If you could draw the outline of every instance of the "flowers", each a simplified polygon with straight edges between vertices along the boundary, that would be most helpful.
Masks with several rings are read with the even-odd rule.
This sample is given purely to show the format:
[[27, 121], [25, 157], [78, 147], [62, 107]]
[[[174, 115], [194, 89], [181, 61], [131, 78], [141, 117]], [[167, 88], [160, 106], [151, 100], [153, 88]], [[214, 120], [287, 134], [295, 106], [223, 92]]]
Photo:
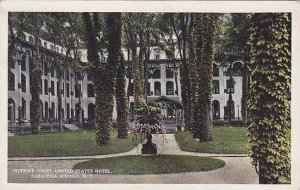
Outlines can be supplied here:
[[143, 133], [150, 134], [165, 134], [166, 132], [166, 130], [165, 130], [163, 125], [153, 124], [155, 125], [143, 124], [139, 124], [135, 126], [132, 129], [133, 132]]

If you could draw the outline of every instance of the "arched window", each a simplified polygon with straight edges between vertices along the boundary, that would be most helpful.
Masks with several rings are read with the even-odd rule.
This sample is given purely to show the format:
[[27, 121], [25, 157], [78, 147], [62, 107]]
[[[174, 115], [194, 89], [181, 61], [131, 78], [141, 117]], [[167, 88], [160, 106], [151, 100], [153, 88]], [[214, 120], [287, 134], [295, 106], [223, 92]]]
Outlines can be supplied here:
[[166, 69], [166, 78], [173, 78], [173, 71], [172, 71], [168, 69]]
[[67, 97], [70, 97], [70, 84], [68, 82], [66, 85], [66, 89]]
[[66, 109], [67, 113], [67, 118], [70, 119], [70, 106], [71, 105], [67, 104], [67, 111]]
[[214, 100], [212, 103], [212, 111], [213, 119], [219, 119], [220, 117], [220, 104], [218, 100]]
[[59, 48], [57, 46], [56, 51], [59, 52]]
[[95, 105], [92, 103], [91, 102], [88, 106], [88, 118], [89, 120], [93, 120], [94, 118], [95, 112], [94, 114], [95, 110]]
[[154, 69], [153, 75], [153, 79], [157, 79], [161, 78], [160, 71], [160, 69], [156, 69], [155, 71]]
[[29, 36], [29, 42], [34, 43], [34, 39], [33, 36]]
[[26, 101], [23, 97], [22, 100], [22, 112], [21, 113], [22, 119], [26, 119]]
[[212, 90], [212, 94], [219, 94], [219, 80], [213, 80], [213, 84], [212, 82], [213, 85]]
[[48, 80], [46, 79], [44, 79], [44, 94], [47, 95], [48, 95]]
[[48, 102], [43, 103], [45, 104], [44, 109], [45, 107], [45, 117], [44, 115], [45, 120], [47, 120], [49, 116], [48, 113], [49, 115], [49, 111]]
[[8, 120], [12, 122], [14, 122], [16, 118], [15, 117], [15, 103], [13, 99], [11, 98], [9, 98], [8, 101]]
[[51, 95], [54, 96], [55, 94], [55, 86], [54, 81], [51, 81]]
[[51, 116], [49, 116], [53, 119], [56, 118], [55, 113], [55, 104], [53, 101], [51, 104]]
[[169, 81], [166, 83], [166, 95], [174, 95], [174, 86], [173, 82]]
[[21, 84], [22, 92], [26, 92], [26, 78], [24, 74], [21, 74]]
[[54, 50], [54, 45], [52, 44], [51, 43], [50, 48], [53, 52]]
[[159, 82], [155, 82], [154, 85], [155, 96], [160, 96], [161, 94], [161, 83]]
[[60, 84], [58, 80], [57, 83], [57, 88], [56, 86], [57, 91], [55, 92], [57, 92], [57, 96], [59, 96], [60, 90]]
[[44, 48], [48, 48], [47, 45], [46, 41], [45, 43], [44, 41]]
[[63, 54], [63, 48], [61, 48], [61, 54]]
[[11, 72], [9, 72], [9, 77], [8, 86], [8, 90], [15, 91], [15, 75]]
[[26, 61], [27, 57], [28, 56], [24, 55], [22, 57], [21, 65], [21, 69], [22, 71], [26, 71]]

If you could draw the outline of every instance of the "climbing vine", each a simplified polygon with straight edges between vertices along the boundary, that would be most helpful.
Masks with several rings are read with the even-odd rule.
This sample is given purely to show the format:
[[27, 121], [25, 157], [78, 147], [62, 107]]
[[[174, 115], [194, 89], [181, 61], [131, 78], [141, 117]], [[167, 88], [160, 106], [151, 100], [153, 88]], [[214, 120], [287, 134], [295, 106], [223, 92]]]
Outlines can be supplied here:
[[42, 110], [41, 111], [40, 98], [41, 86], [40, 79], [41, 81], [42, 70], [39, 68], [34, 68], [36, 69], [32, 69], [30, 77], [32, 99], [30, 103], [30, 107], [36, 109], [30, 109], [30, 115], [31, 119], [30, 120], [32, 133], [35, 134], [36, 134], [40, 132], [40, 126]]
[[194, 29], [193, 33], [195, 53], [195, 69], [197, 73], [197, 80], [195, 81], [197, 86], [197, 90], [195, 93], [194, 116], [194, 123], [193, 127], [194, 137], [200, 139], [200, 142], [212, 141], [211, 121], [210, 112], [211, 108], [210, 107], [212, 83], [213, 63], [213, 41], [215, 25], [216, 16], [213, 14], [209, 14], [205, 13], [203, 14], [195, 14], [194, 23]]
[[108, 58], [107, 63], [103, 63], [100, 61], [99, 50], [97, 35], [95, 32], [98, 26], [99, 22], [92, 22], [92, 18], [94, 21], [98, 19], [98, 13], [83, 13], [83, 17], [85, 21], [86, 29], [87, 44], [88, 54], [88, 59], [92, 66], [96, 94], [95, 99], [95, 116], [96, 138], [97, 145], [100, 146], [108, 144], [110, 140], [110, 130], [112, 127], [112, 115], [114, 103], [113, 98], [114, 93], [115, 89], [115, 81], [117, 70], [117, 65], [119, 61], [119, 56], [121, 44], [121, 13], [107, 13], [106, 17], [107, 37], [108, 44], [107, 48], [108, 52]]
[[126, 85], [125, 72], [125, 66], [124, 57], [122, 53], [121, 52], [120, 60], [117, 71], [116, 86], [115, 97], [116, 97], [117, 117], [117, 118], [118, 138], [126, 138], [129, 126], [128, 123], [128, 106], [126, 93], [125, 89]]
[[248, 124], [250, 149], [250, 153], [254, 164], [257, 168], [259, 176], [259, 182], [265, 184], [290, 183], [290, 148], [287, 137], [288, 130], [291, 126], [289, 118], [289, 111], [288, 90], [291, 84], [291, 62], [290, 25], [290, 14], [286, 13], [272, 13], [260, 14], [250, 14], [251, 22], [249, 44], [251, 45], [250, 54], [250, 65], [252, 69], [249, 91], [249, 101], [248, 105], [249, 113]]

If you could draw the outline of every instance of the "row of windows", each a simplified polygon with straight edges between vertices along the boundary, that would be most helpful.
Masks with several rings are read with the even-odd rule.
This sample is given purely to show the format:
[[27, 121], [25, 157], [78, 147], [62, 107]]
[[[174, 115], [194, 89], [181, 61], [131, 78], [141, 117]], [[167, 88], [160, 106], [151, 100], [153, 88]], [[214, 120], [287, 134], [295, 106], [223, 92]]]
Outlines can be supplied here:
[[[22, 97], [21, 109], [17, 111], [19, 111], [19, 116], [16, 112], [17, 110], [15, 102], [12, 98], [8, 98], [8, 120], [13, 122], [19, 119], [26, 119], [26, 100]], [[41, 110], [43, 120], [54, 119], [58, 118], [58, 108], [57, 108], [55, 103], [51, 101], [50, 105], [48, 101], [44, 102], [40, 101]], [[92, 119], [94, 118], [95, 106], [92, 102], [88, 106], [88, 119]], [[69, 120], [71, 116], [74, 112], [70, 109], [70, 105], [68, 102], [66, 105], [66, 116]], [[79, 114], [79, 104], [75, 104], [75, 117], [78, 118]], [[64, 115], [65, 111], [63, 107], [62, 109], [62, 117], [64, 120]]]
[[[228, 79], [226, 82], [226, 93], [230, 93], [234, 94], [234, 85], [235, 83], [233, 79], [232, 80]], [[220, 94], [219, 80], [213, 80], [212, 87], [212, 94]]]
[[[161, 77], [161, 72], [160, 72], [161, 70], [159, 69], [157, 69], [153, 71], [153, 73], [152, 75], [149, 71], [148, 74], [149, 78], [158, 79], [162, 78]], [[166, 78], [173, 78], [174, 76], [174, 75], [173, 71], [166, 69]]]
[[[159, 82], [154, 82], [154, 91], [155, 92], [151, 91], [150, 87], [150, 83], [148, 83], [147, 90], [147, 95], [150, 96], [152, 95], [159, 96], [161, 95], [161, 83]], [[166, 95], [174, 95], [174, 86], [173, 82], [169, 81], [167, 82], [166, 83]], [[132, 83], [130, 83], [129, 88], [129, 95], [132, 96], [134, 95], [134, 84]]]
[[[63, 48], [56, 47], [56, 49], [55, 49], [53, 44], [50, 44], [50, 49], [53, 51], [60, 52], [62, 55], [64, 51]], [[29, 42], [34, 43], [35, 43], [35, 40], [33, 36], [29, 36], [28, 39]], [[22, 33], [21, 33], [19, 37], [24, 40], [26, 40], [26, 35]], [[47, 42], [44, 42], [43, 45], [44, 48], [48, 49], [48, 45]], [[42, 42], [40, 39], [39, 41], [42, 46]]]
[[[44, 94], [48, 96], [48, 91], [50, 91], [51, 95], [55, 96], [54, 89], [54, 81], [51, 81], [51, 85], [49, 90], [48, 85], [48, 80], [44, 78]], [[11, 72], [10, 71], [9, 77], [9, 81], [8, 90], [14, 91], [15, 89], [15, 75]], [[213, 80], [212, 90], [212, 94], [220, 94], [220, 87], [219, 80]], [[169, 81], [166, 84], [166, 95], [174, 95], [174, 86], [173, 82]], [[226, 90], [227, 93], [234, 93], [234, 81], [233, 78], [231, 82], [229, 78], [226, 82], [227, 89]], [[157, 96], [161, 95], [161, 83], [159, 82], [155, 82], [154, 85], [154, 95]], [[26, 92], [26, 78], [24, 74], [21, 74], [21, 82], [20, 87], [22, 90], [22, 92]], [[88, 84], [88, 97], [94, 97], [94, 89], [92, 84]], [[79, 97], [80, 93], [81, 86], [80, 83], [77, 87], [75, 84], [75, 97]], [[129, 86], [129, 92], [130, 96], [133, 96], [133, 84], [132, 82]], [[148, 96], [153, 95], [153, 93], [150, 89], [150, 83], [148, 83], [147, 92]], [[67, 97], [70, 97], [70, 88], [69, 83], [66, 83], [67, 92]], [[57, 96], [59, 93], [58, 91], [59, 87], [59, 82], [57, 82]], [[62, 93], [64, 96], [64, 84], [63, 82]]]
[[[48, 95], [49, 91], [48, 93], [49, 90], [52, 96], [56, 95], [55, 94], [54, 90], [55, 91], [54, 87], [55, 85], [54, 81], [51, 81], [51, 85], [49, 89], [48, 86], [48, 80], [46, 79], [44, 79], [44, 94], [47, 95]], [[95, 96], [94, 89], [94, 85], [92, 84], [88, 84], [87, 89], [88, 94], [87, 92], [88, 97], [93, 97]], [[78, 98], [80, 94], [81, 95], [82, 95], [81, 86], [80, 84], [76, 85], [75, 83], [75, 97]], [[70, 91], [70, 84], [68, 83], [66, 83], [66, 97], [70, 97], [70, 95], [73, 96], [73, 91]], [[59, 94], [60, 84], [58, 81], [56, 84], [56, 93], [57, 97]], [[62, 83], [62, 86], [61, 93], [64, 97], [65, 87], [65, 83]]]
[[[40, 92], [42, 95], [43, 91], [45, 95], [49, 95], [48, 94], [50, 90], [51, 95], [55, 96], [55, 91], [54, 93], [55, 88], [55, 82], [53, 81], [51, 81], [51, 85], [49, 89], [48, 84], [48, 80], [46, 79], [44, 79], [44, 88], [42, 93], [42, 91]], [[15, 76], [11, 71], [9, 74], [8, 86], [8, 90], [13, 91], [15, 91]], [[22, 92], [26, 93], [26, 76], [23, 74], [21, 74], [21, 83], [18, 87], [22, 89]], [[94, 89], [93, 84], [88, 84], [88, 97], [94, 97]], [[79, 97], [79, 96], [81, 93], [81, 85], [76, 86], [75, 84], [75, 97]], [[70, 85], [67, 83], [66, 82], [67, 97], [70, 97]], [[56, 85], [56, 95], [59, 95], [59, 82], [57, 82]], [[64, 96], [64, 82], [62, 85], [62, 90], [61, 92]], [[41, 83], [42, 85], [42, 81], [41, 79]]]

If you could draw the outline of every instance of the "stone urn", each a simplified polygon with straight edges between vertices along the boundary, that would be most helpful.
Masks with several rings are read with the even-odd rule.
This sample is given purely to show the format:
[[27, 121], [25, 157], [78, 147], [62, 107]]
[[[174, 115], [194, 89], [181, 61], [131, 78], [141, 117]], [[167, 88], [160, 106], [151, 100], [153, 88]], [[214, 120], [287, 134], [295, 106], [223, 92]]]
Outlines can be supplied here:
[[157, 148], [156, 144], [152, 143], [152, 135], [151, 133], [147, 133], [146, 136], [147, 142], [144, 144], [142, 144], [142, 154], [157, 154]]

